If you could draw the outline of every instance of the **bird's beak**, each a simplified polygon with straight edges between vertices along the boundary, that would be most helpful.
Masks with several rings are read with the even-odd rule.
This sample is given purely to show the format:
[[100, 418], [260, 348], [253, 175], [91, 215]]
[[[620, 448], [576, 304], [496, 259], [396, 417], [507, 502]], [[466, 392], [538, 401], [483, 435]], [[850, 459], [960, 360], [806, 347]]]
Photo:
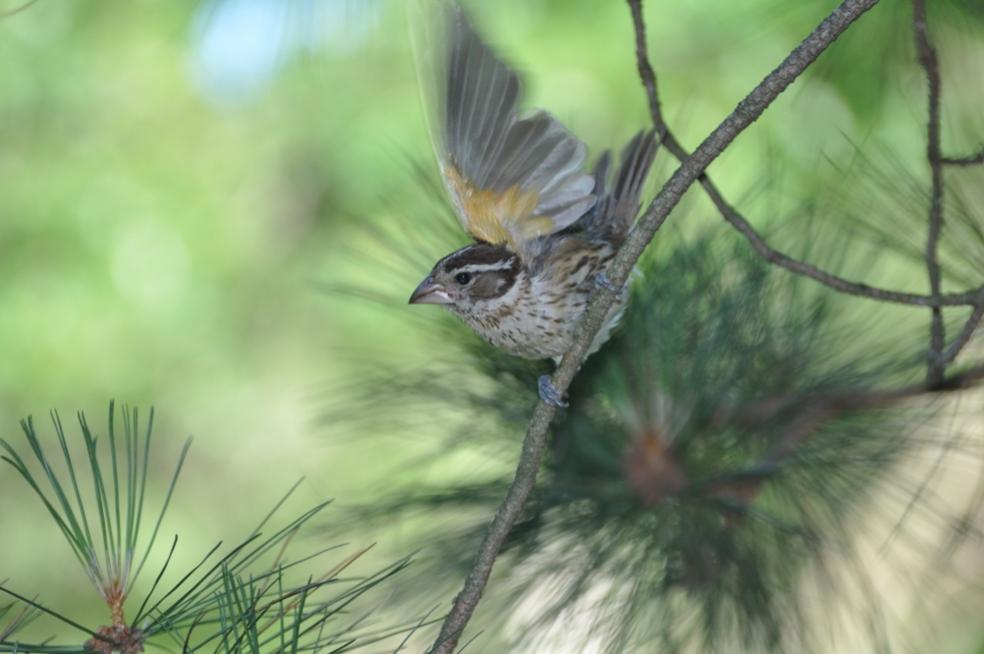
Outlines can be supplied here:
[[435, 282], [428, 276], [414, 291], [409, 300], [409, 304], [451, 304], [451, 299], [443, 285]]

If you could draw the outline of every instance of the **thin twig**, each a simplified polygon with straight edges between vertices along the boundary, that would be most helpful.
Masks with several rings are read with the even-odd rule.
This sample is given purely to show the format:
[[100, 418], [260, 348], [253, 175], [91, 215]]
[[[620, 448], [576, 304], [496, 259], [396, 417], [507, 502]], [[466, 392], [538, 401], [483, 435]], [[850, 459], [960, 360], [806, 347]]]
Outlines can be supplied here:
[[[696, 181], [710, 163], [726, 149], [737, 136], [755, 121], [776, 98], [845, 30], [860, 16], [877, 4], [878, 0], [845, 0], [753, 90], [675, 171], [641, 217], [614, 259], [607, 274], [615, 289], [623, 287], [637, 260], [688, 188]], [[528, 427], [515, 477], [484, 538], [470, 572], [442, 626], [439, 636], [430, 650], [432, 654], [449, 654], [453, 652], [464, 629], [478, 605], [499, 551], [534, 486], [549, 428], [557, 409], [541, 400], [536, 407]], [[583, 318], [579, 323], [571, 346], [551, 379], [553, 386], [562, 394], [567, 390], [619, 292], [599, 286], [595, 291]]]
[[634, 26], [637, 69], [646, 91], [653, 125], [662, 140], [667, 138], [671, 143], [663, 143], [671, 149], [678, 160], [682, 161], [689, 154], [685, 152], [681, 158], [679, 153], [683, 151], [670, 132], [663, 118], [655, 72], [647, 55], [646, 32], [645, 23], [642, 10], [642, 0], [628, 0]]
[[975, 154], [970, 155], [963, 157], [943, 157], [941, 160], [942, 163], [947, 165], [962, 166], [962, 167], [975, 165], [984, 164], [984, 146], [982, 146], [980, 150]]
[[[984, 365], [979, 365], [947, 378], [942, 384], [932, 385], [927, 382], [891, 389], [820, 392], [799, 396], [791, 395], [766, 398], [741, 407], [721, 409], [715, 417], [715, 423], [722, 426], [726, 424], [737, 425], [745, 429], [754, 429], [781, 421], [788, 421], [773, 445], [761, 459], [731, 478], [741, 480], [741, 496], [746, 502], [751, 500], [766, 481], [780, 470], [781, 466], [800, 449], [802, 445], [828, 423], [850, 413], [885, 408], [913, 398], [964, 390], [984, 383]], [[735, 484], [719, 485], [718, 489], [735, 489]]]
[[957, 336], [947, 349], [942, 354], [941, 362], [944, 366], [953, 362], [964, 347], [968, 343], [984, 317], [984, 304], [980, 304], [975, 307], [970, 316]]
[[823, 412], [833, 417], [838, 417], [851, 412], [883, 408], [905, 400], [927, 395], [949, 393], [978, 386], [984, 382], [984, 364], [969, 368], [946, 378], [942, 384], [934, 385], [925, 382], [889, 389], [839, 391], [833, 392], [819, 392], [807, 395], [788, 395], [769, 397], [738, 408], [722, 410], [715, 418], [715, 424], [734, 424], [746, 429], [759, 427], [787, 416], [794, 416], [805, 412], [810, 413]]
[[[943, 225], [943, 168], [940, 141], [940, 111], [941, 81], [937, 53], [929, 39], [926, 13], [925, 0], [913, 0], [913, 26], [919, 61], [925, 72], [927, 80], [928, 111], [927, 132], [927, 159], [930, 166], [932, 181], [925, 257], [932, 297], [939, 297], [941, 290], [941, 276], [938, 258], [939, 242]], [[943, 353], [945, 334], [941, 307], [933, 306], [931, 319], [927, 379], [931, 385], [941, 383], [944, 374]]]
[[12, 17], [17, 14], [22, 12], [34, 5], [39, 0], [28, 0], [23, 4], [14, 8], [1, 13], [0, 14], [0, 20], [5, 19]]
[[[742, 214], [726, 200], [706, 172], [697, 179], [711, 201], [725, 220], [743, 236], [760, 256], [768, 262], [799, 275], [807, 277], [840, 292], [863, 298], [906, 305], [927, 307], [944, 306], [979, 305], [984, 299], [984, 285], [961, 293], [929, 295], [907, 293], [875, 287], [863, 283], [853, 282], [825, 271], [813, 265], [793, 258], [771, 247]], [[641, 8], [641, 0], [627, 0], [631, 11], [634, 25], [637, 63], [640, 78], [646, 91], [652, 122], [658, 133], [662, 135], [662, 144], [675, 158], [682, 162], [691, 154], [677, 139], [663, 117], [655, 73], [647, 54], [646, 43], [646, 30]]]

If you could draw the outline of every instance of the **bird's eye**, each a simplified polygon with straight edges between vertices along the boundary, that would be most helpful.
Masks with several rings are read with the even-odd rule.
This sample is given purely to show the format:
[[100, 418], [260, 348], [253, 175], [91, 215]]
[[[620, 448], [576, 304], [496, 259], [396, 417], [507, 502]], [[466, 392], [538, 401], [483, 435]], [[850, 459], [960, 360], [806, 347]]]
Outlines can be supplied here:
[[468, 284], [471, 280], [471, 275], [466, 272], [460, 272], [455, 277], [455, 281], [460, 285], [464, 285]]

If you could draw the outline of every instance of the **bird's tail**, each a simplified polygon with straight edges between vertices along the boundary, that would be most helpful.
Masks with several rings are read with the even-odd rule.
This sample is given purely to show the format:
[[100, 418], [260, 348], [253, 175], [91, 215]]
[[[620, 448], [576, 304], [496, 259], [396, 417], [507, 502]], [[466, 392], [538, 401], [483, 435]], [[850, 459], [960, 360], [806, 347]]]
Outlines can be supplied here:
[[607, 151], [600, 157], [594, 169], [596, 206], [579, 221], [581, 226], [588, 234], [619, 244], [625, 239], [640, 209], [640, 200], [642, 189], [654, 159], [658, 144], [654, 130], [638, 132], [622, 150], [620, 163], [614, 179], [610, 181], [611, 152]]

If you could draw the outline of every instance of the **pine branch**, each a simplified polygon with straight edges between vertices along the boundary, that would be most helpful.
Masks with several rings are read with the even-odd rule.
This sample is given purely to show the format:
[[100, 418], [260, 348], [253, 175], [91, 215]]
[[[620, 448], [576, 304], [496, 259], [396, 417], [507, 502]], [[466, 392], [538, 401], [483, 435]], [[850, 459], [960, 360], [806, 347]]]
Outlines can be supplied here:
[[[984, 303], [984, 285], [961, 293], [924, 295], [900, 292], [851, 281], [789, 256], [771, 247], [743, 215], [728, 202], [708, 175], [704, 172], [698, 179], [706, 194], [724, 219], [745, 238], [756, 252], [766, 261], [799, 275], [805, 276], [842, 293], [874, 300], [913, 306], [934, 307], [945, 306], [978, 305]], [[655, 74], [647, 54], [646, 43], [646, 29], [641, 7], [641, 0], [627, 0], [632, 14], [635, 33], [636, 51], [639, 74], [646, 91], [652, 121], [658, 133], [662, 135], [662, 143], [677, 160], [683, 161], [691, 155], [677, 139], [663, 117]], [[984, 149], [979, 156], [984, 157]]]
[[942, 353], [941, 362], [944, 366], [953, 362], [967, 343], [968, 343], [984, 317], [984, 303], [977, 305], [974, 309], [958, 335], [947, 349]]
[[943, 164], [961, 167], [968, 167], [970, 166], [984, 164], [984, 147], [983, 145], [977, 153], [963, 157], [944, 157], [940, 160]]
[[0, 13], [0, 20], [10, 18], [28, 9], [39, 1], [37, 0], [28, 0], [21, 5], [14, 7], [4, 12]]
[[770, 398], [731, 414], [727, 417], [745, 427], [767, 424], [786, 414], [793, 416], [789, 424], [763, 459], [750, 469], [758, 471], [748, 489], [755, 492], [764, 480], [826, 424], [847, 414], [889, 407], [913, 398], [959, 391], [980, 385], [984, 380], [984, 365], [979, 365], [935, 383], [929, 381], [893, 389], [875, 390], [863, 390], [852, 392], [820, 393], [798, 398]]
[[[773, 71], [767, 75], [719, 126], [682, 163], [649, 206], [632, 231], [610, 267], [608, 277], [614, 290], [599, 287], [593, 295], [584, 317], [579, 324], [571, 348], [564, 356], [551, 381], [560, 394], [566, 392], [603, 321], [639, 257], [687, 190], [738, 135], [754, 122], [777, 97], [842, 33], [860, 16], [876, 4], [878, 0], [845, 0]], [[548, 431], [557, 409], [541, 400], [536, 407], [528, 427], [515, 477], [486, 534], [471, 570], [449, 613], [431, 650], [432, 654], [448, 654], [453, 652], [464, 629], [479, 603], [499, 551], [534, 486]]]
[[[939, 297], [941, 290], [941, 273], [938, 258], [939, 242], [944, 222], [943, 201], [943, 167], [940, 142], [940, 114], [941, 80], [937, 53], [929, 38], [928, 32], [925, 0], [913, 0], [913, 26], [919, 61], [925, 72], [927, 80], [928, 112], [927, 137], [927, 159], [930, 165], [932, 181], [925, 257], [932, 297]], [[944, 374], [943, 353], [945, 335], [941, 307], [933, 306], [932, 311], [927, 377], [930, 383], [934, 385], [941, 383]]]
[[[157, 517], [144, 512], [148, 472], [157, 468], [150, 464], [152, 415], [142, 429], [137, 409], [122, 411], [123, 433], [117, 432], [115, 404], [110, 403], [107, 438], [98, 438], [81, 411], [77, 415], [86, 457], [73, 457], [67, 434], [56, 412], [52, 413], [60, 457], [51, 457], [30, 417], [22, 421], [24, 436], [34, 460], [22, 456], [14, 445], [0, 437], [0, 459], [12, 466], [44, 506], [109, 609], [109, 624], [92, 629], [0, 583], [0, 594], [13, 598], [18, 603], [0, 606], [0, 652], [46, 654], [138, 654], [156, 640], [168, 637], [188, 653], [221, 643], [233, 650], [265, 651], [279, 644], [279, 651], [318, 650], [330, 644], [339, 653], [415, 630], [416, 626], [397, 627], [363, 637], [354, 628], [335, 624], [349, 606], [408, 566], [409, 559], [400, 560], [366, 576], [344, 578], [341, 574], [369, 549], [357, 551], [323, 574], [309, 575], [307, 583], [289, 581], [301, 565], [311, 565], [333, 546], [288, 561], [287, 549], [297, 536], [330, 502], [322, 502], [266, 535], [260, 533], [274, 520], [299, 483], [292, 487], [248, 536], [217, 561], [212, 558], [222, 545], [221, 541], [157, 598], [152, 600], [171, 563], [178, 540], [174, 536], [167, 557], [135, 614], [128, 619], [123, 610], [145, 561], [153, 549], [191, 441], [184, 443]], [[47, 615], [90, 636], [84, 643], [74, 640], [66, 644], [11, 642], [12, 634], [37, 615]], [[3, 621], [15, 607], [22, 607], [11, 621]], [[193, 639], [192, 635], [201, 625], [207, 631]], [[141, 524], [151, 519], [150, 535]], [[91, 482], [92, 493], [85, 493], [85, 482]], [[141, 533], [147, 541], [141, 549]]]
[[984, 383], [984, 365], [978, 365], [946, 378], [942, 384], [933, 385], [926, 382], [888, 389], [839, 391], [834, 393], [818, 393], [807, 396], [778, 396], [758, 401], [748, 406], [721, 413], [715, 421], [721, 424], [731, 422], [750, 428], [770, 423], [785, 414], [794, 415], [802, 413], [823, 413], [835, 418], [851, 412], [883, 408], [908, 399], [934, 394], [943, 394], [968, 389]]
[[[953, 361], [969, 341], [984, 315], [984, 286], [959, 294], [942, 294], [939, 290], [939, 266], [936, 262], [940, 229], [942, 225], [942, 164], [966, 166], [984, 162], [984, 148], [977, 154], [962, 158], [947, 158], [940, 155], [939, 134], [940, 80], [937, 57], [927, 37], [924, 0], [913, 0], [918, 6], [914, 14], [920, 58], [929, 78], [930, 116], [928, 155], [933, 173], [933, 190], [930, 214], [931, 227], [927, 255], [933, 262], [931, 278], [936, 280], [935, 291], [929, 295], [909, 294], [850, 281], [793, 258], [770, 247], [765, 240], [735, 208], [729, 204], [708, 175], [703, 174], [697, 179], [725, 220], [747, 239], [755, 251], [767, 261], [790, 271], [810, 278], [840, 292], [879, 301], [933, 308], [930, 378], [937, 384], [941, 382], [944, 367]], [[690, 155], [676, 138], [663, 117], [655, 73], [647, 55], [646, 30], [640, 0], [628, 0], [634, 27], [638, 71], [647, 95], [651, 118], [656, 129], [663, 137], [662, 143], [680, 162]], [[949, 347], [943, 351], [944, 336], [940, 306], [968, 305], [974, 308], [967, 322]]]

